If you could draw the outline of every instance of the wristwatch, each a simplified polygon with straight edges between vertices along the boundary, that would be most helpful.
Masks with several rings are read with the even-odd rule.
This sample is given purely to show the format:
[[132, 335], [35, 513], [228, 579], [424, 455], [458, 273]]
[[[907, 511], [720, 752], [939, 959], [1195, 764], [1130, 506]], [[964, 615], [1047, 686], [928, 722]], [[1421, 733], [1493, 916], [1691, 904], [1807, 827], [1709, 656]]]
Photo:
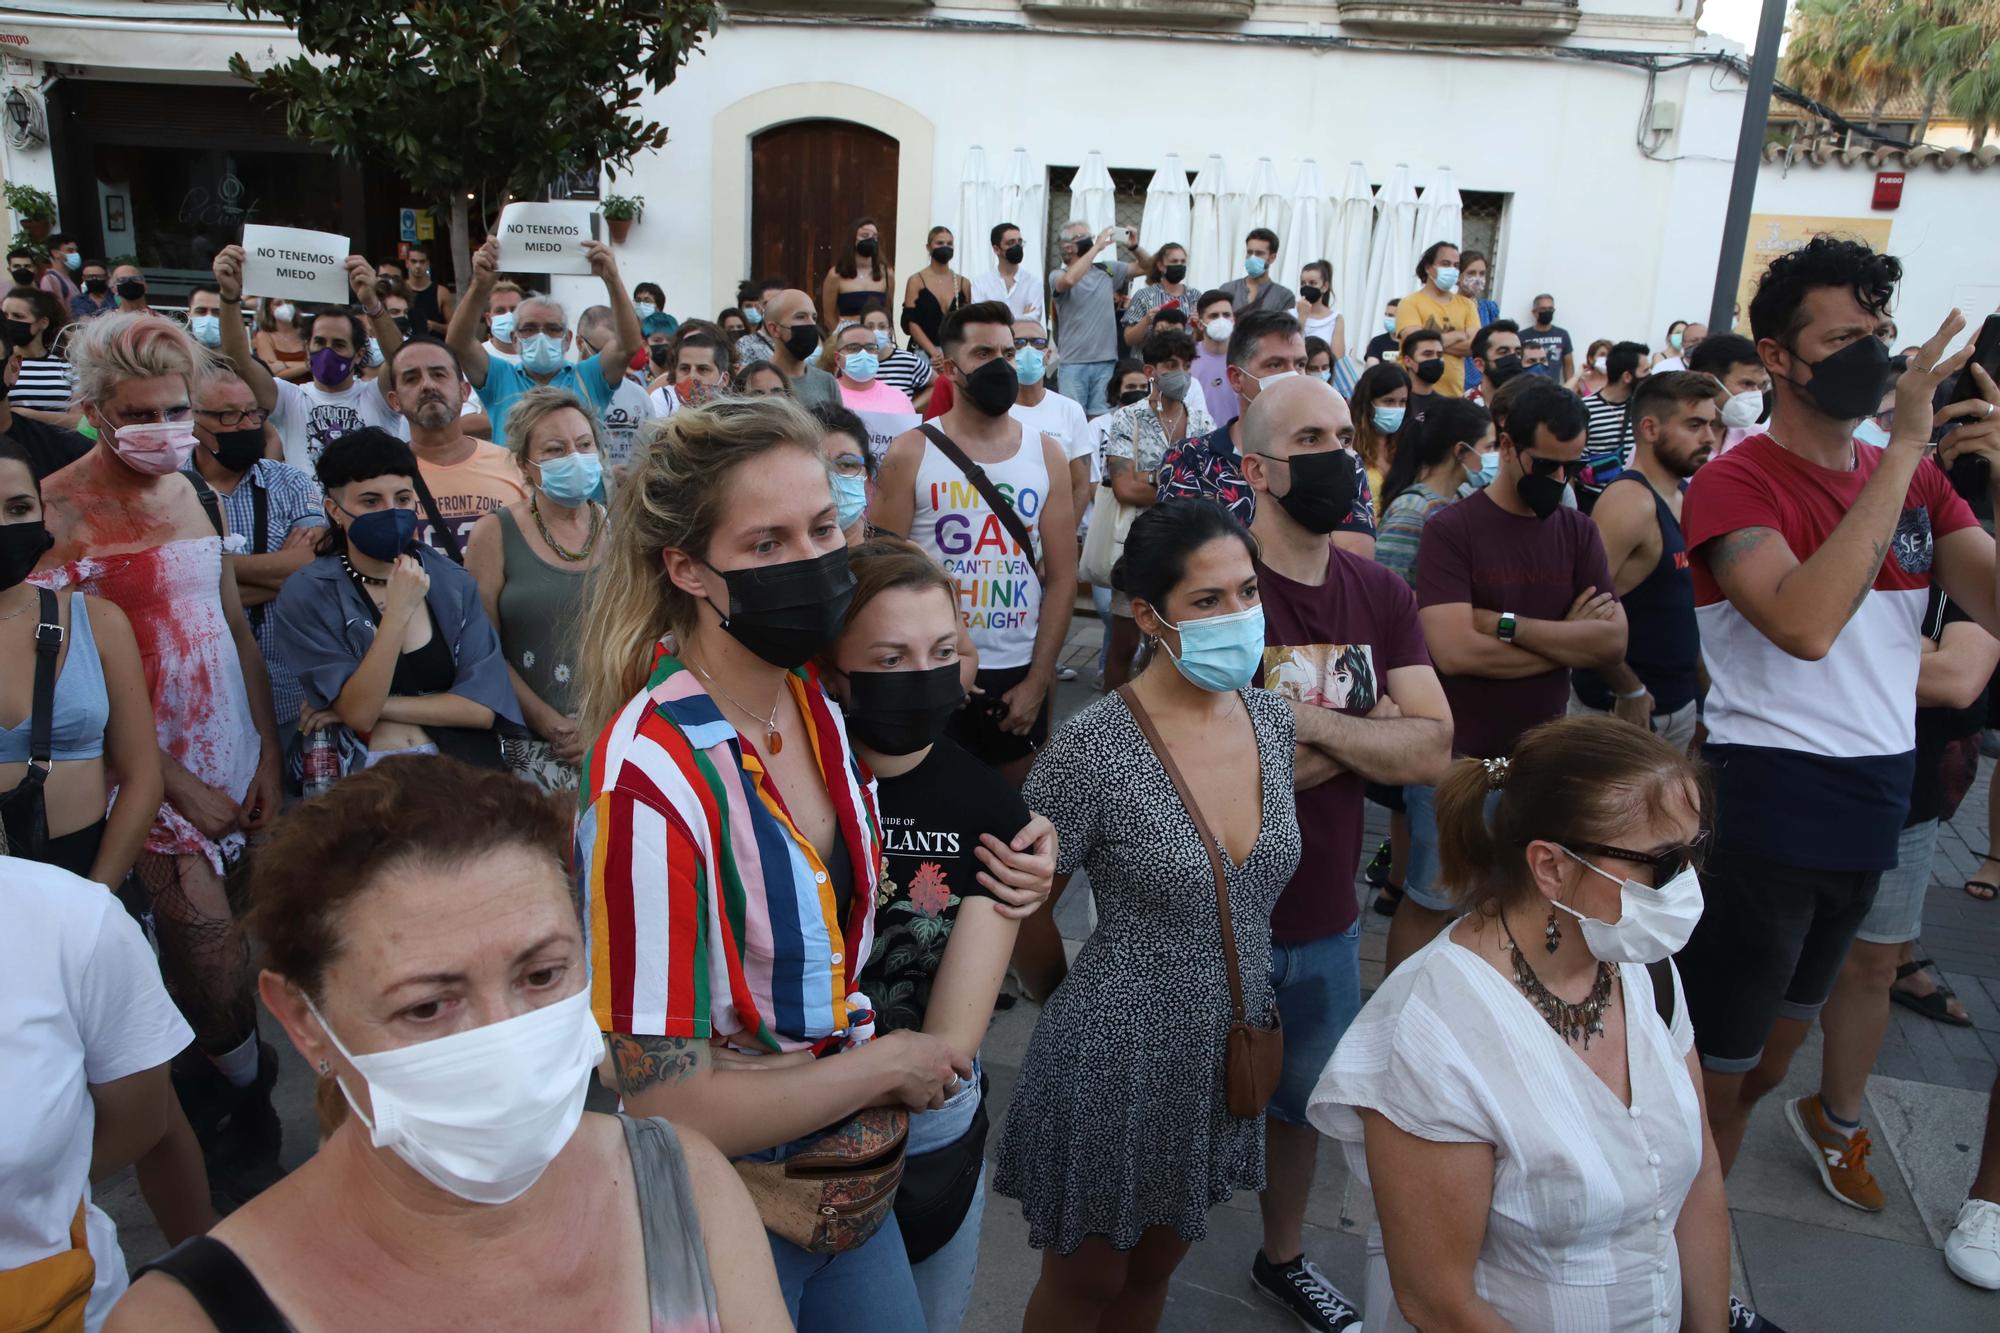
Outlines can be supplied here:
[[1509, 611], [1503, 611], [1499, 617], [1496, 633], [1499, 640], [1504, 643], [1512, 644], [1515, 638], [1517, 627], [1516, 613]]

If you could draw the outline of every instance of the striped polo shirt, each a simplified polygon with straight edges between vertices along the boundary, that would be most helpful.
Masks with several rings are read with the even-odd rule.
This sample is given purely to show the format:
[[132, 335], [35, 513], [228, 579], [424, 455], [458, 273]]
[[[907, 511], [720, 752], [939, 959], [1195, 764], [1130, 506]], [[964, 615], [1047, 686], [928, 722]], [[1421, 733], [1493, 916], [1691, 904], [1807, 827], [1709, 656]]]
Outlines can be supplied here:
[[787, 678], [809, 732], [851, 866], [853, 889], [846, 923], [840, 921], [834, 885], [814, 845], [799, 832], [757, 755], [685, 666], [660, 643], [647, 685], [606, 727], [585, 757], [575, 832], [575, 869], [591, 958], [594, 1015], [606, 1032], [682, 1038], [734, 1037], [738, 1046], [776, 1051], [818, 1048], [851, 1038], [873, 1019], [855, 981], [872, 947], [872, 916], [883, 853], [873, 788], [850, 748], [842, 721], [809, 668]]
[[1922, 632], [1937, 541], [1977, 522], [1944, 473], [1930, 461], [1918, 465], [1888, 552], [1872, 584], [1822, 660], [1809, 662], [1781, 650], [1726, 598], [1709, 569], [1710, 541], [1745, 528], [1768, 528], [1778, 532], [1801, 563], [1818, 550], [1857, 501], [1883, 451], [1857, 441], [1852, 471], [1820, 468], [1760, 433], [1700, 469], [1689, 485], [1683, 512], [1703, 653], [1712, 683], [1703, 713], [1709, 734], [1702, 753], [1716, 775], [1718, 838], [1757, 856], [1808, 869], [1866, 870], [1894, 867], [1914, 771], [1916, 690]]

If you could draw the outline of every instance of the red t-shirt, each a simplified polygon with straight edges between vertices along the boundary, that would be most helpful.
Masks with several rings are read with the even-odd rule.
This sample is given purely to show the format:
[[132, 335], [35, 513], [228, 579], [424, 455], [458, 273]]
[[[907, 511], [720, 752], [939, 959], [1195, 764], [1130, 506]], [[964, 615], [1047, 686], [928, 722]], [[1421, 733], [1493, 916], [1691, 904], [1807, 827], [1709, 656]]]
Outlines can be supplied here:
[[[1329, 545], [1330, 557], [1325, 581], [1317, 586], [1299, 584], [1257, 564], [1265, 621], [1266, 647], [1258, 684], [1287, 698], [1354, 715], [1367, 714], [1387, 691], [1387, 674], [1398, 668], [1431, 664], [1418, 622], [1415, 600], [1403, 580], [1388, 569]], [[1341, 933], [1354, 922], [1359, 909], [1353, 881], [1363, 834], [1363, 779], [1348, 771], [1295, 797], [1303, 848], [1298, 869], [1277, 903], [1272, 916], [1272, 938], [1282, 943], [1302, 942]]]
[[[1578, 510], [1561, 508], [1545, 519], [1508, 513], [1481, 490], [1435, 514], [1425, 526], [1418, 554], [1415, 589], [1419, 607], [1468, 603], [1476, 610], [1514, 613], [1526, 619], [1563, 620], [1578, 594], [1588, 588], [1608, 592], [1616, 589], [1596, 526]], [[1454, 749], [1459, 754], [1482, 758], [1507, 757], [1524, 731], [1565, 714], [1569, 695], [1569, 671], [1558, 666], [1535, 676], [1508, 680], [1440, 673], [1455, 723]]]

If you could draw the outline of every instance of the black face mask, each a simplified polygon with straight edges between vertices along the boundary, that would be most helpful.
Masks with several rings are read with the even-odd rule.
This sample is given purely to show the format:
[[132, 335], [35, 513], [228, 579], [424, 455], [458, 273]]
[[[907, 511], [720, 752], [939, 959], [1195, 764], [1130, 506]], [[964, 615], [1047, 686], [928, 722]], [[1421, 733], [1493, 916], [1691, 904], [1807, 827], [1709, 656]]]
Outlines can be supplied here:
[[1163, 271], [1164, 280], [1169, 284], [1178, 285], [1185, 280], [1188, 265], [1182, 264], [1166, 265]]
[[945, 245], [936, 247], [930, 250], [930, 256], [933, 262], [941, 265], [948, 264], [954, 256], [955, 252], [953, 246]]
[[33, 570], [45, 552], [53, 546], [53, 538], [41, 520], [0, 525], [0, 590], [10, 589], [22, 583]]
[[33, 286], [35, 282], [35, 274], [32, 268], [17, 267], [10, 270], [11, 275], [15, 283], [20, 286]]
[[1486, 376], [1496, 388], [1522, 372], [1524, 367], [1520, 354], [1509, 354], [1498, 358], [1488, 364]]
[[849, 697], [844, 710], [848, 733], [859, 745], [883, 755], [910, 755], [936, 742], [965, 697], [958, 664], [952, 663], [921, 671], [864, 671], [848, 673]]
[[35, 337], [31, 321], [6, 319], [0, 321], [0, 339], [10, 346], [25, 346], [32, 342]]
[[1006, 248], [1003, 253], [1004, 260], [1011, 264], [1018, 264], [1022, 262], [1025, 253], [1023, 244], [1017, 243]]
[[1118, 396], [1119, 405], [1127, 405], [1146, 400], [1149, 396], [1149, 391], [1146, 387], [1122, 391]]
[[1800, 362], [1811, 370], [1811, 378], [1801, 386], [1822, 413], [1832, 418], [1856, 421], [1875, 412], [1892, 375], [1889, 352], [1877, 338], [1864, 336], [1815, 363]]
[[788, 352], [797, 360], [804, 361], [820, 346], [820, 338], [817, 328], [812, 325], [800, 325], [788, 329], [784, 336], [784, 344]]
[[106, 279], [101, 278], [85, 279], [84, 286], [89, 293], [95, 296], [102, 296], [108, 290], [108, 283]]
[[213, 456], [220, 465], [230, 472], [240, 474], [250, 469], [264, 455], [265, 437], [262, 427], [213, 433], [216, 444]]
[[403, 315], [394, 317], [393, 321], [399, 332], [407, 338], [412, 332], [412, 322], [409, 316]]
[[1014, 367], [1003, 358], [997, 358], [966, 376], [963, 388], [966, 397], [977, 410], [990, 417], [1005, 415], [1017, 400], [1019, 381]]
[[127, 301], [137, 301], [145, 296], [147, 288], [143, 281], [128, 278], [117, 283], [116, 290], [119, 297]]
[[1416, 378], [1426, 384], [1434, 385], [1440, 381], [1444, 374], [1445, 364], [1441, 358], [1416, 363], [1414, 373]]
[[1324, 288], [1315, 286], [1302, 286], [1299, 290], [1299, 296], [1301, 300], [1310, 305], [1318, 304], [1325, 294]]
[[1351, 515], [1356, 493], [1356, 461], [1346, 450], [1294, 455], [1286, 461], [1291, 477], [1291, 487], [1285, 495], [1274, 497], [1287, 514], [1308, 531], [1318, 535], [1330, 534]]
[[856, 585], [849, 566], [847, 549], [844, 545], [822, 556], [780, 564], [717, 572], [723, 579], [729, 592], [729, 610], [722, 618], [722, 627], [762, 660], [789, 671], [819, 655], [837, 636]]
[[1517, 493], [1538, 520], [1546, 520], [1561, 507], [1567, 486], [1561, 476], [1535, 474], [1529, 462], [1516, 456], [1524, 471], [1517, 483]]
[[655, 345], [650, 348], [649, 354], [651, 363], [655, 366], [663, 369], [668, 366], [671, 359], [671, 348], [665, 345]]
[[1537, 310], [1535, 313], [1535, 323], [1543, 325], [1552, 323], [1554, 312], [1552, 308], [1548, 310]]
[[865, 238], [857, 241], [855, 248], [856, 254], [864, 258], [873, 258], [877, 252], [877, 241], [873, 238]]

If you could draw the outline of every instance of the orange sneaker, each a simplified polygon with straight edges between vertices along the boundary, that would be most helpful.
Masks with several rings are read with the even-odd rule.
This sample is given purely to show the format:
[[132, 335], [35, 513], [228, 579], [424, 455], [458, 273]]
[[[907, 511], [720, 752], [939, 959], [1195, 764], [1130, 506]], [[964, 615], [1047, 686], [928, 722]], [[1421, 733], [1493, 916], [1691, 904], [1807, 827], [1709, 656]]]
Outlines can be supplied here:
[[1809, 1153], [1825, 1187], [1837, 1200], [1863, 1211], [1879, 1211], [1885, 1206], [1884, 1194], [1865, 1164], [1873, 1146], [1866, 1128], [1859, 1128], [1850, 1136], [1844, 1134], [1827, 1119], [1820, 1096], [1811, 1094], [1786, 1104], [1786, 1118]]

